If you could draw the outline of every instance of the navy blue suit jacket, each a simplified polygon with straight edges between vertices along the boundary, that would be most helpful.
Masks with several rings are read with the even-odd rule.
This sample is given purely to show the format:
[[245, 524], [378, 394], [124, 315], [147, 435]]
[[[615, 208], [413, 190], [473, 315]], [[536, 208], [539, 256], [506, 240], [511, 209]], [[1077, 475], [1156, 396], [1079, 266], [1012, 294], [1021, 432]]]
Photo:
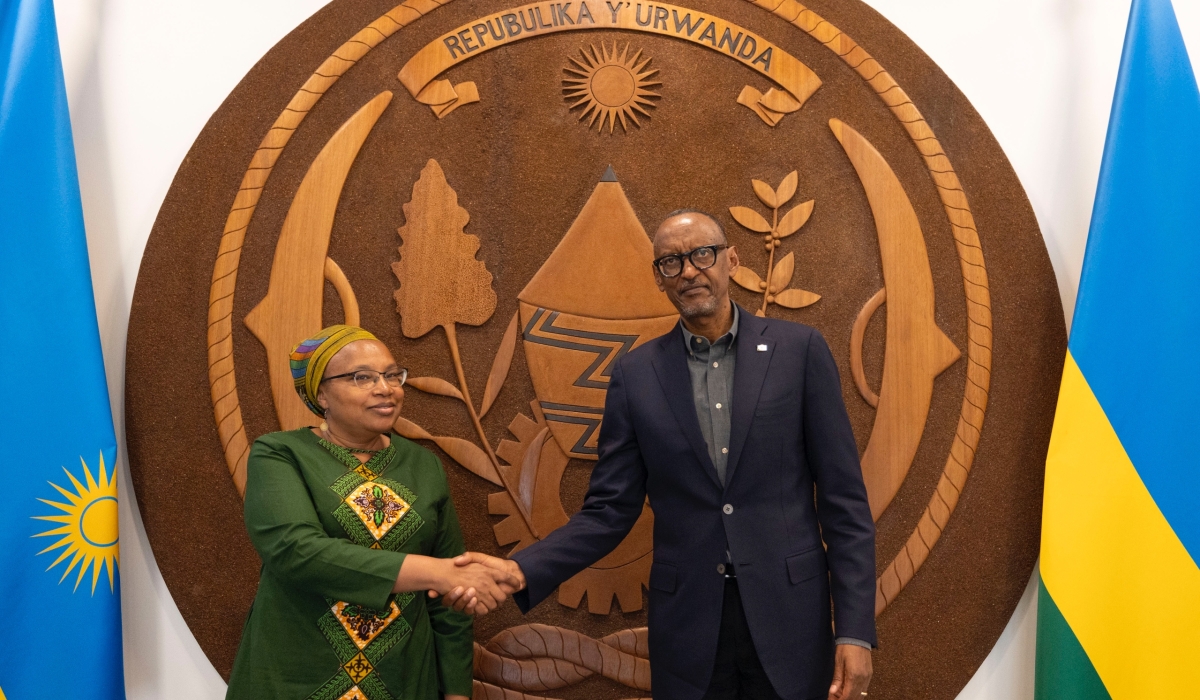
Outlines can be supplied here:
[[582, 509], [547, 538], [511, 556], [522, 568], [529, 586], [515, 597], [524, 612], [552, 593], [559, 584], [610, 552], [632, 528], [647, 496], [654, 513], [653, 561], [649, 583], [649, 643], [653, 696], [658, 700], [694, 700], [705, 694], [715, 661], [725, 581], [717, 566], [731, 553], [749, 628], [763, 666], [777, 692], [787, 700], [826, 697], [833, 669], [834, 634], [876, 643], [874, 529], [855, 442], [842, 397], [837, 369], [827, 344], [816, 329], [791, 322], [761, 318], [742, 310], [738, 335], [726, 486], [720, 483], [703, 438], [694, 406], [684, 340], [678, 327], [632, 351], [613, 366], [599, 441], [599, 456]]

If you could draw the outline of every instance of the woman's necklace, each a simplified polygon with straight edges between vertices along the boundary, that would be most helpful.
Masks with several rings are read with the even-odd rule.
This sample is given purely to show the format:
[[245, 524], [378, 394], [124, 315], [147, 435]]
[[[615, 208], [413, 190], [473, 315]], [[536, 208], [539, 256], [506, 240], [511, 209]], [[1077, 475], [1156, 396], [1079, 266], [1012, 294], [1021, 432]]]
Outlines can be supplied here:
[[[349, 448], [331, 441], [331, 436], [327, 430], [320, 430], [320, 434], [324, 436], [319, 438], [319, 442], [334, 458], [340, 462], [350, 471], [355, 471], [368, 480], [380, 478], [390, 465], [395, 452], [394, 445], [389, 444], [378, 450], [368, 450], [361, 448]], [[355, 455], [355, 452], [366, 453], [369, 457]]]
[[331, 434], [327, 423], [323, 422], [320, 427], [324, 436], [327, 441], [352, 453], [363, 454], [373, 456], [379, 453], [384, 448], [374, 449], [374, 450], [344, 445], [336, 441]]

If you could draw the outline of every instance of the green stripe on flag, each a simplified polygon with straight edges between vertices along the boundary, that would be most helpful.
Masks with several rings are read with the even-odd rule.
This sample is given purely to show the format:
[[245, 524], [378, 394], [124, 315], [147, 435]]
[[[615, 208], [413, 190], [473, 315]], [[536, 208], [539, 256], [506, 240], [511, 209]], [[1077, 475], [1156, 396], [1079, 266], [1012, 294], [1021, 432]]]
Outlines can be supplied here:
[[1039, 579], [1036, 653], [1035, 700], [1112, 700], [1110, 696], [1082, 646], [1046, 588], [1044, 581]]

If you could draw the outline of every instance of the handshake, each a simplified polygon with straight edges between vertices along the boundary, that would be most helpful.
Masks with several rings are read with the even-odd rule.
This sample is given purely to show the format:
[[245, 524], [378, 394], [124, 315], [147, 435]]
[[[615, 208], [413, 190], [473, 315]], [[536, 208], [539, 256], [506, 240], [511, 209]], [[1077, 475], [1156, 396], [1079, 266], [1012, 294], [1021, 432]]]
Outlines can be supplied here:
[[468, 552], [453, 559], [430, 559], [432, 585], [428, 586], [429, 598], [441, 597], [444, 605], [470, 615], [482, 615], [495, 609], [510, 595], [525, 588], [526, 581], [519, 565], [514, 561], [499, 558], [476, 552]]

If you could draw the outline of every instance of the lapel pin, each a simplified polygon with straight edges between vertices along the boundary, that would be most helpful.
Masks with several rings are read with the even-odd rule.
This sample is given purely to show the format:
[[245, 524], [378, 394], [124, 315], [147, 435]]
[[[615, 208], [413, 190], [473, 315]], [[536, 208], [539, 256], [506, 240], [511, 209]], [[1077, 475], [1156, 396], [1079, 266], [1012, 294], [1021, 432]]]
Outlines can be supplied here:
[[768, 350], [768, 346], [765, 344], [758, 344], [757, 347], [757, 351], [762, 352], [764, 352]]

